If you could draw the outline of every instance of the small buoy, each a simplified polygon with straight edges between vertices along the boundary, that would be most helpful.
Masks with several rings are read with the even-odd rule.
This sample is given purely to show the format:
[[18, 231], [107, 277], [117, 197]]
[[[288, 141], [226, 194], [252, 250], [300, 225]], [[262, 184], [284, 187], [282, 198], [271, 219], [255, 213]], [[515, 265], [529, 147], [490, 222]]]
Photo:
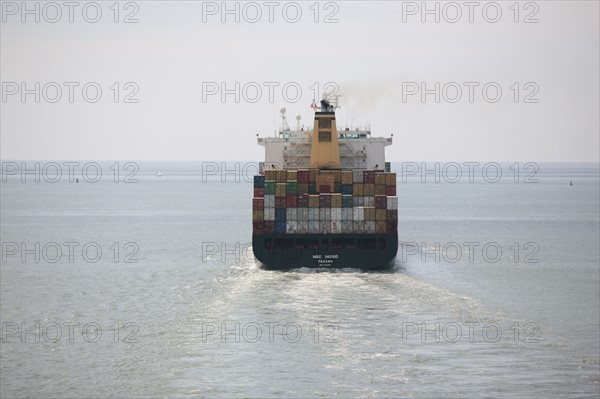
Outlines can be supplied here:
[[571, 180], [570, 182], [570, 186], [573, 186], [573, 184]]
[[79, 181], [77, 177], [76, 179], [76, 183], [79, 183]]

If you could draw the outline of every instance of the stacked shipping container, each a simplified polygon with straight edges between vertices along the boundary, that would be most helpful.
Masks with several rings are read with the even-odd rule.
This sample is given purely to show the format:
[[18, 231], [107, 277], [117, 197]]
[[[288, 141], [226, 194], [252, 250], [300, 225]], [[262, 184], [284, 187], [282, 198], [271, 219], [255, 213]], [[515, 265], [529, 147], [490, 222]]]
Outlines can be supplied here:
[[351, 234], [362, 233], [385, 234], [397, 234], [398, 202], [396, 195], [396, 174], [377, 170], [334, 170], [300, 169], [298, 170], [267, 170], [264, 175], [254, 176], [253, 223], [253, 234], [307, 234], [312, 233]]

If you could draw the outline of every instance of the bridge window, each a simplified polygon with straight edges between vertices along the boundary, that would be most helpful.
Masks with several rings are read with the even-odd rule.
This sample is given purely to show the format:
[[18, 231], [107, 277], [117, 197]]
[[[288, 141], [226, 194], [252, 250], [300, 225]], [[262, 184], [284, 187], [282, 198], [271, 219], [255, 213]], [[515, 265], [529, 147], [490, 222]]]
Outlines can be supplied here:
[[325, 128], [330, 129], [331, 127], [331, 123], [332, 119], [330, 118], [319, 118], [319, 128]]
[[331, 142], [331, 132], [319, 132], [319, 142]]

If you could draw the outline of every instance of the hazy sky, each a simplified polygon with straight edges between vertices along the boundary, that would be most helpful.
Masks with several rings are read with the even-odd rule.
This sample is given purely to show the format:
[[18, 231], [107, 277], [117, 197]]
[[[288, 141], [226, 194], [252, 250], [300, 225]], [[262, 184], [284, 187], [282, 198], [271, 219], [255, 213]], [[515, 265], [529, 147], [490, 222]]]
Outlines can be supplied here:
[[[422, 13], [422, 2], [368, 2], [364, 1], [312, 2], [275, 2], [272, 24], [269, 20], [269, 5], [261, 1], [252, 4], [238, 3], [239, 23], [234, 13], [222, 15], [222, 2], [122, 2], [117, 16], [112, 2], [98, 2], [102, 14], [97, 18], [95, 5], [84, 1], [72, 10], [73, 23], [69, 22], [69, 7], [39, 3], [39, 23], [35, 14], [23, 14], [20, 2], [2, 2], [1, 51], [2, 108], [1, 112], [1, 159], [262, 160], [264, 149], [256, 145], [256, 134], [272, 135], [279, 124], [279, 109], [286, 106], [291, 127], [300, 113], [303, 123], [312, 124], [311, 103], [316, 82], [321, 90], [327, 81], [338, 84], [341, 96], [338, 123], [355, 126], [369, 123], [375, 136], [394, 134], [395, 144], [387, 149], [387, 160], [494, 161], [599, 161], [599, 75], [599, 3], [595, 1], [569, 2], [552, 1], [522, 2], [516, 8], [513, 1], [479, 2], [472, 10], [461, 1], [454, 3], [438, 2], [439, 22], [435, 22], [436, 15]], [[222, 102], [220, 90], [222, 82], [231, 91]], [[239, 85], [240, 102], [235, 102], [236, 81]], [[429, 10], [434, 10], [437, 2], [427, 2]], [[22, 100], [22, 88], [32, 91]], [[103, 92], [94, 104], [98, 86]], [[138, 23], [122, 23], [127, 16]], [[218, 89], [218, 94], [209, 95], [208, 89]], [[73, 91], [72, 104], [69, 100], [69, 86]], [[293, 24], [298, 8], [302, 14]], [[422, 88], [430, 92], [422, 99]], [[295, 100], [297, 87], [302, 95]], [[229, 1], [231, 11], [237, 4]]]

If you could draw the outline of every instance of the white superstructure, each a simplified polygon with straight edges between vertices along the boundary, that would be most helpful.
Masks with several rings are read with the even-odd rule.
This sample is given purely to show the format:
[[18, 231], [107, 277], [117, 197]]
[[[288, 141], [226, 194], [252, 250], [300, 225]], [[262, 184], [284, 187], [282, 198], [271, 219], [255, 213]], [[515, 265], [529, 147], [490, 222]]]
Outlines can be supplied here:
[[[340, 150], [340, 161], [342, 169], [364, 169], [385, 168], [385, 147], [392, 144], [392, 137], [387, 138], [379, 137], [371, 137], [371, 130], [366, 130], [346, 128], [338, 131], [338, 135]], [[258, 144], [265, 147], [265, 164], [269, 169], [273, 165], [277, 168], [308, 168], [310, 159], [312, 138], [312, 129], [302, 130], [288, 130], [284, 128], [278, 132], [277, 137], [257, 137]]]

